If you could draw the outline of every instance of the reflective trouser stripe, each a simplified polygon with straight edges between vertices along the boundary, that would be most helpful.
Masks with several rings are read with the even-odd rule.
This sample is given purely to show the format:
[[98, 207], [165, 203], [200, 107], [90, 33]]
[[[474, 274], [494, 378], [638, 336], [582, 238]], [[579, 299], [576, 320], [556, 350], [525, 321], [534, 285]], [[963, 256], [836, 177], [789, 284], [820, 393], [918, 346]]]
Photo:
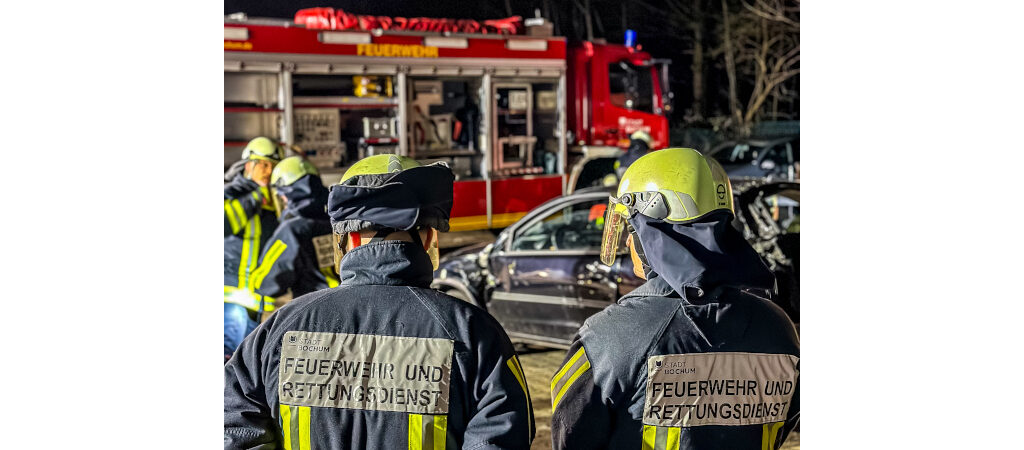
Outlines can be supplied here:
[[429, 415], [409, 414], [408, 439], [408, 450], [441, 450], [445, 449], [446, 441], [447, 415]]
[[250, 285], [255, 289], [259, 289], [261, 286], [264, 279], [268, 274], [273, 265], [287, 247], [287, 244], [280, 240], [276, 240], [267, 251], [262, 262], [259, 267], [255, 269], [250, 277]]
[[779, 431], [784, 424], [784, 422], [776, 422], [774, 423], [767, 423], [762, 425], [762, 450], [774, 450], [778, 434]]
[[328, 286], [328, 288], [333, 288], [338, 286], [341, 283], [332, 267], [321, 267], [320, 271], [324, 276]]
[[307, 450], [311, 449], [310, 438], [310, 407], [282, 405], [280, 405], [281, 417], [281, 428], [283, 432], [283, 442], [285, 450]]
[[555, 410], [562, 397], [568, 390], [571, 386], [573, 382], [577, 379], [590, 368], [590, 363], [585, 353], [585, 349], [581, 347], [565, 365], [556, 373], [551, 382], [552, 408], [552, 412]]
[[648, 425], [644, 425], [643, 430], [643, 438], [642, 450], [678, 450], [680, 443], [680, 433], [681, 429], [678, 427], [664, 427]]
[[[533, 422], [532, 404], [532, 400], [530, 396], [523, 370], [519, 361], [516, 355], [513, 355], [506, 363], [519, 383], [527, 400], [528, 412], [528, 418], [531, 423]], [[526, 432], [530, 432], [529, 426]]]

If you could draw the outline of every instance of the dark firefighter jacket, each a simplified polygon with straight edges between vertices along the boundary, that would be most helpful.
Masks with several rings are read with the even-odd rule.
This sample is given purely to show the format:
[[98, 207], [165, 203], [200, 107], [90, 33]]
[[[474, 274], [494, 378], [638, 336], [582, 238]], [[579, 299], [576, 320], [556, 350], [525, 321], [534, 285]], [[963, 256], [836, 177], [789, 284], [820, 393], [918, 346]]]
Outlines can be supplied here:
[[385, 241], [361, 245], [345, 255], [341, 264], [341, 286], [305, 295], [285, 305], [247, 337], [225, 367], [225, 448], [297, 449], [322, 448], [385, 449], [528, 449], [535, 433], [526, 380], [511, 343], [497, 322], [483, 310], [429, 288], [432, 267], [426, 252], [409, 242]]
[[318, 176], [307, 175], [291, 185], [278, 187], [277, 191], [288, 199], [288, 203], [282, 214], [282, 221], [265, 245], [259, 266], [252, 275], [252, 286], [258, 294], [276, 298], [291, 289], [293, 297], [298, 297], [317, 290], [338, 286], [339, 280], [334, 268], [332, 228], [326, 210], [328, 192]]
[[252, 290], [250, 275], [257, 267], [261, 250], [268, 236], [272, 234], [278, 223], [273, 207], [268, 209], [264, 204], [265, 193], [261, 193], [261, 186], [239, 174], [224, 186], [224, 207], [225, 211], [224, 232], [224, 276], [225, 300], [234, 299], [246, 299], [234, 301], [255, 310], [247, 301], [251, 296], [230, 295], [236, 290], [247, 291]]
[[[675, 228], [684, 232], [669, 234], [670, 223], [663, 226], [662, 240], [653, 239], [659, 231], [634, 221], [653, 269], [648, 282], [586, 321], [574, 339], [563, 365], [552, 379], [552, 432], [554, 449], [636, 448], [641, 449], [778, 449], [799, 419], [799, 342], [795, 327], [780, 307], [769, 301], [740, 289], [765, 282], [761, 261], [748, 260], [746, 269], [737, 267], [731, 274], [743, 273], [755, 283], [745, 283], [735, 275], [707, 272], [726, 260], [720, 248], [747, 245], [721, 225], [727, 221]], [[668, 278], [657, 275], [673, 271]], [[675, 266], [664, 264], [675, 260]]]

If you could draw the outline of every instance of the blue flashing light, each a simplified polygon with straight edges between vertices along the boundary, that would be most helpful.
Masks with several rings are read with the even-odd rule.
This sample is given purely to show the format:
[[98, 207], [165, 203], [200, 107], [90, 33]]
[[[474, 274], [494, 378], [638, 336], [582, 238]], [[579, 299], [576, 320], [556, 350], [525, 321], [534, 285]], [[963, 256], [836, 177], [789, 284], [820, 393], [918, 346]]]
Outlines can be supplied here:
[[625, 46], [630, 47], [634, 47], [636, 44], [636, 32], [630, 28], [625, 31]]

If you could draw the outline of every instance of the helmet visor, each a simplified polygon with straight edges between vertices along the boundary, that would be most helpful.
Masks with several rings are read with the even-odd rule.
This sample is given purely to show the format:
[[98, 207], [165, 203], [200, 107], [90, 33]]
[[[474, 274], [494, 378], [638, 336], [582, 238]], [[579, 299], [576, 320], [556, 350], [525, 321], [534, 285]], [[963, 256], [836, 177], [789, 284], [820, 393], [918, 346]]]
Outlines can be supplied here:
[[277, 217], [280, 218], [286, 205], [285, 203], [286, 201], [283, 197], [282, 193], [278, 191], [278, 189], [274, 187], [270, 187], [270, 191], [273, 202], [274, 209]]
[[609, 266], [613, 265], [619, 248], [624, 229], [627, 223], [625, 214], [626, 208], [618, 202], [613, 196], [609, 201], [605, 214], [600, 259], [602, 263]]

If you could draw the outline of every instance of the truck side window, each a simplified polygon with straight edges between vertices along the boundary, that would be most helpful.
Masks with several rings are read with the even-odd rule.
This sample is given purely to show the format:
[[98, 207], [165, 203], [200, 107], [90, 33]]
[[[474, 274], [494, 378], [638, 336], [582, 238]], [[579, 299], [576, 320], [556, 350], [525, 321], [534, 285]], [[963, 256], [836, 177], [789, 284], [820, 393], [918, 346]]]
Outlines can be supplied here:
[[609, 76], [610, 100], [613, 105], [624, 108], [653, 114], [653, 85], [651, 68], [635, 66], [625, 61], [609, 64]]

